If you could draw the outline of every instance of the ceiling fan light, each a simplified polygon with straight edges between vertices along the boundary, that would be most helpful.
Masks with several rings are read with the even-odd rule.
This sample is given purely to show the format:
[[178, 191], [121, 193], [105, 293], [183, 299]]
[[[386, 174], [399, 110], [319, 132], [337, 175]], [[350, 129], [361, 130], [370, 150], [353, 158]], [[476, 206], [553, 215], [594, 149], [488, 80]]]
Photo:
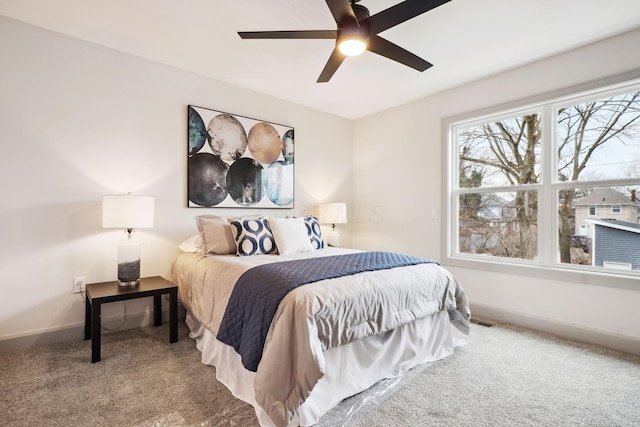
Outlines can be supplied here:
[[347, 56], [356, 56], [362, 54], [365, 50], [367, 46], [366, 42], [359, 38], [352, 38], [346, 39], [340, 41], [338, 48], [340, 52]]

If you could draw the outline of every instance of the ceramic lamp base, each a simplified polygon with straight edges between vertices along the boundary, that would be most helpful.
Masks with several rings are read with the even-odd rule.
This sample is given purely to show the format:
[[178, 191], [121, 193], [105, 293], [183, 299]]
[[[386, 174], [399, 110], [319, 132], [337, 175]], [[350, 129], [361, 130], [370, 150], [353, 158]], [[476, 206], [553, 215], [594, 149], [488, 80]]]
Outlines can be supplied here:
[[340, 241], [340, 236], [338, 232], [334, 231], [330, 231], [322, 234], [325, 241], [325, 243], [329, 246], [336, 247], [340, 247], [341, 242]]
[[140, 246], [134, 239], [129, 239], [120, 243], [118, 250], [118, 261], [117, 276], [121, 287], [130, 287], [139, 285], [140, 273]]

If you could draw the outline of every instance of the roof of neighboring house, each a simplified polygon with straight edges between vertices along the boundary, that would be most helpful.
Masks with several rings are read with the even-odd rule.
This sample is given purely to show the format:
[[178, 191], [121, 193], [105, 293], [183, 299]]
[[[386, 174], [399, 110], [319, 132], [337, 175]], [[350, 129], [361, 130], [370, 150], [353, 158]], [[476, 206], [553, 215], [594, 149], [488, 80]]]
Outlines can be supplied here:
[[586, 219], [586, 221], [594, 223], [596, 225], [622, 230], [626, 231], [640, 234], [640, 224], [633, 223], [625, 221], [614, 219], [600, 218], [602, 219]]
[[573, 205], [619, 205], [638, 204], [638, 202], [632, 202], [630, 197], [628, 197], [614, 189], [609, 187], [604, 188], [597, 188], [587, 195], [581, 198], [574, 200]]
[[482, 218], [495, 221], [512, 218], [515, 216], [509, 212], [505, 212], [504, 208], [511, 208], [515, 207], [515, 200], [508, 200], [495, 193], [491, 194], [483, 194], [481, 197], [481, 208], [477, 215]]

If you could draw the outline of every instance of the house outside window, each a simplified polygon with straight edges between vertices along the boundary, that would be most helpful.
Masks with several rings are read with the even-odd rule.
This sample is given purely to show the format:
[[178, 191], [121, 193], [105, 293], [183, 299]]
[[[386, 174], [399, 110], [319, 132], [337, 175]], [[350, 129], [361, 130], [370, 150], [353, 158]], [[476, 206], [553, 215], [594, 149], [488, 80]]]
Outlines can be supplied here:
[[607, 245], [606, 241], [595, 242], [587, 218], [613, 220], [638, 224], [640, 207], [636, 192], [640, 187], [640, 79], [630, 82], [527, 105], [521, 107], [447, 121], [448, 139], [448, 209], [450, 213], [447, 231], [446, 257], [448, 262], [484, 262], [492, 264], [521, 265], [586, 272], [597, 272], [606, 269], [612, 274], [640, 275], [640, 269], [624, 270], [609, 268], [593, 260], [594, 244]]
[[[576, 234], [580, 234], [580, 230], [588, 225], [588, 219], [614, 219], [624, 221], [631, 223], [637, 223], [637, 210], [640, 205], [637, 201], [634, 201], [635, 193], [633, 194], [624, 187], [601, 187], [593, 190], [583, 196], [574, 199], [575, 226]], [[595, 203], [599, 203], [596, 209]]]

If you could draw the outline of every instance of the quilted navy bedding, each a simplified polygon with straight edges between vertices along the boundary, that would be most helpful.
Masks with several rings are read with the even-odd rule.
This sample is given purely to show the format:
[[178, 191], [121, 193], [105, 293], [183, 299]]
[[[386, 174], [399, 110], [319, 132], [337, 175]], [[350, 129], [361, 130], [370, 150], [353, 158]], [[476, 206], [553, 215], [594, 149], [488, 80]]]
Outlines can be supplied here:
[[370, 271], [427, 263], [438, 263], [433, 260], [391, 252], [361, 252], [357, 253], [271, 263], [254, 267], [243, 273], [234, 287], [217, 335], [218, 340], [233, 347], [242, 358], [242, 362], [246, 369], [255, 372], [261, 359], [266, 338], [274, 315], [280, 302], [288, 292], [302, 285], [328, 279]]

